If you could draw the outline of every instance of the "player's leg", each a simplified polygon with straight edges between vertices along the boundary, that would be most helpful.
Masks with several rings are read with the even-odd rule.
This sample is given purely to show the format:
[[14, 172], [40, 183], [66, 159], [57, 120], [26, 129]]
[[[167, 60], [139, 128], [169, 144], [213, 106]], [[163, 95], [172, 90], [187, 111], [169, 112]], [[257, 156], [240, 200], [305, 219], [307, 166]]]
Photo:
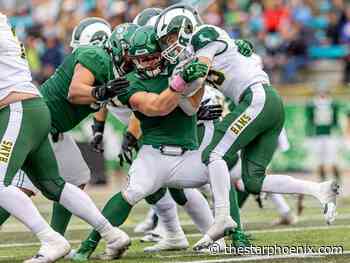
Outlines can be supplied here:
[[[30, 153], [29, 157], [26, 161], [23, 170], [26, 171], [29, 177], [37, 188], [40, 189], [44, 196], [54, 201], [58, 202], [64, 207], [72, 213], [87, 222], [96, 229], [107, 242], [106, 253], [114, 257], [119, 257], [130, 244], [130, 239], [127, 234], [117, 228], [114, 228], [101, 213], [87, 194], [77, 187], [64, 181], [59, 175], [58, 168], [54, 154], [48, 138], [46, 137], [34, 152]], [[45, 158], [46, 162], [43, 164], [41, 160]]]
[[[38, 191], [34, 186], [25, 173], [21, 170], [19, 170], [14, 177], [12, 181], [11, 185], [15, 186], [22, 190], [28, 197], [31, 197], [35, 195]], [[6, 220], [10, 217], [10, 214], [4, 209], [0, 207], [0, 228]]]
[[[90, 178], [90, 170], [85, 161], [78, 147], [74, 141], [70, 134], [66, 133], [61, 136], [57, 142], [53, 142], [52, 144], [57, 161], [59, 169], [60, 174], [65, 181], [79, 187], [79, 188], [83, 189], [85, 185], [89, 182]], [[53, 207], [51, 221], [51, 225], [53, 229], [63, 235], [65, 232], [71, 218], [72, 213], [57, 202], [54, 202]]]
[[296, 223], [297, 222], [297, 218], [283, 196], [281, 194], [277, 194], [273, 193], [274, 194], [269, 194], [269, 196], [276, 209], [279, 214], [279, 218], [272, 223], [272, 225], [292, 225]]
[[173, 198], [177, 204], [181, 205], [190, 217], [197, 227], [199, 231], [204, 235], [210, 227], [214, 221], [213, 217], [212, 212], [207, 201], [201, 193], [197, 189], [189, 188], [183, 189], [178, 189], [170, 188], [169, 190]]
[[151, 207], [148, 212], [145, 218], [139, 223], [135, 226], [134, 231], [136, 233], [145, 233], [145, 232], [153, 230], [157, 226], [158, 222], [158, 217], [156, 213], [155, 212], [153, 207]]
[[274, 127], [265, 131], [257, 137], [247, 146], [243, 149], [241, 154], [242, 162], [242, 177], [246, 190], [251, 193], [256, 194], [261, 192], [266, 192], [286, 194], [304, 194], [311, 195], [317, 198], [325, 209], [324, 212], [325, 217], [328, 223], [335, 219], [335, 201], [337, 189], [337, 185], [333, 182], [316, 183], [311, 181], [301, 180], [285, 175], [266, 175], [266, 168], [271, 160], [274, 152], [277, 146], [278, 138], [283, 122]]
[[[14, 103], [0, 110], [0, 121], [3, 125], [0, 126], [1, 151], [0, 172], [0, 206], [18, 219], [28, 227], [38, 238], [41, 242], [40, 252], [42, 255], [41, 259], [45, 262], [49, 258], [54, 261], [69, 252], [70, 247], [68, 242], [51, 228], [41, 216], [29, 197], [17, 187], [11, 185], [16, 172], [20, 169], [31, 151], [35, 151], [36, 145], [41, 143], [42, 138], [47, 136], [49, 125], [49, 119], [45, 119], [47, 111], [45, 103], [40, 98], [28, 100]], [[44, 114], [44, 118], [39, 120], [37, 116]]]
[[[214, 135], [211, 143], [204, 151], [202, 156], [203, 162], [207, 164], [209, 169], [210, 179], [212, 186], [213, 194], [215, 199], [215, 222], [208, 236], [214, 236], [221, 231], [228, 221], [229, 207], [229, 192], [230, 188], [227, 184], [227, 177], [230, 181], [230, 173], [226, 161], [229, 158], [236, 155], [238, 151], [247, 145], [264, 130], [270, 128], [275, 122], [277, 117], [273, 111], [270, 119], [265, 112], [271, 110], [266, 108], [267, 100], [271, 100], [271, 97], [279, 97], [268, 90], [274, 90], [270, 87], [264, 86], [261, 84], [257, 84], [250, 88], [242, 95], [242, 99], [235, 109], [230, 113], [216, 126]], [[275, 105], [282, 108], [282, 103]]]
[[143, 250], [146, 252], [155, 252], [171, 250], [180, 250], [187, 249], [189, 245], [188, 241], [186, 237], [180, 224], [179, 217], [178, 218], [176, 203], [165, 188], [161, 188], [163, 190], [156, 195], [154, 194], [146, 198], [146, 200], [149, 204], [153, 204], [153, 208], [158, 216], [160, 226], [163, 228], [164, 234], [162, 238], [158, 243], [153, 246], [147, 247]]
[[[143, 146], [140, 150], [137, 157], [132, 164], [129, 171], [129, 181], [125, 189], [113, 196], [107, 203], [102, 210], [102, 214], [110, 221], [112, 225], [118, 226], [124, 223], [128, 216], [133, 206], [138, 202], [148, 196], [158, 191], [161, 187], [163, 182], [161, 176], [167, 168], [168, 163], [162, 163], [162, 157], [159, 151], [150, 146]], [[74, 255], [73, 260], [78, 261], [87, 261], [96, 248], [101, 238], [99, 232], [95, 230], [92, 230], [89, 235], [82, 243], [76, 254]], [[155, 166], [159, 169], [154, 169]]]

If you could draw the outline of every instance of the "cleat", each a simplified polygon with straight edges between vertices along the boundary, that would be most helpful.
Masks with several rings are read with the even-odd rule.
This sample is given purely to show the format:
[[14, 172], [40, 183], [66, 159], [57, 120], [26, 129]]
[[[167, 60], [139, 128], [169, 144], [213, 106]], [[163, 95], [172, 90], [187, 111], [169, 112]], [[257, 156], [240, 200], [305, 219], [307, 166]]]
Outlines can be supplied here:
[[181, 234], [181, 235], [173, 237], [167, 237], [161, 240], [156, 244], [153, 246], [148, 247], [144, 248], [144, 252], [150, 253], [151, 252], [170, 251], [182, 250], [186, 250], [189, 246], [188, 240], [187, 239], [184, 234]]
[[220, 239], [212, 243], [206, 248], [204, 248], [196, 250], [196, 252], [206, 254], [215, 255], [221, 253], [225, 251], [226, 247], [225, 239], [223, 238]]
[[24, 263], [51, 263], [56, 261], [64, 257], [70, 252], [71, 248], [69, 242], [62, 236], [57, 233], [51, 240], [47, 242], [43, 242], [38, 252], [35, 256], [30, 259], [24, 261]]
[[88, 261], [90, 257], [95, 250], [97, 243], [91, 240], [88, 240], [83, 242], [82, 243], [80, 247], [74, 254], [70, 259], [73, 261], [79, 262], [83, 262]]
[[320, 183], [320, 192], [319, 199], [322, 205], [323, 209], [323, 213], [327, 224], [329, 225], [335, 221], [336, 215], [336, 198], [339, 193], [339, 185], [334, 181], [328, 181]]
[[118, 259], [123, 256], [123, 255], [131, 244], [131, 240], [129, 236], [123, 231], [117, 228], [113, 228], [113, 232], [108, 233], [109, 238], [108, 239], [106, 247], [104, 254], [104, 256], [110, 260], [111, 259]]
[[158, 242], [162, 240], [162, 238], [159, 234], [152, 232], [154, 231], [149, 231], [151, 232], [146, 233], [146, 235], [140, 239], [140, 242], [146, 243], [151, 242]]
[[206, 248], [208, 248], [210, 244], [217, 240], [222, 238], [226, 235], [229, 235], [232, 230], [237, 227], [237, 226], [236, 222], [229, 216], [223, 219], [220, 219], [212, 225], [202, 239], [201, 239], [194, 245], [193, 250], [197, 251]]
[[290, 225], [293, 225], [297, 223], [298, 222], [298, 218], [297, 217], [293, 212], [289, 211], [288, 213], [282, 216], [276, 220], [272, 222], [272, 226]]

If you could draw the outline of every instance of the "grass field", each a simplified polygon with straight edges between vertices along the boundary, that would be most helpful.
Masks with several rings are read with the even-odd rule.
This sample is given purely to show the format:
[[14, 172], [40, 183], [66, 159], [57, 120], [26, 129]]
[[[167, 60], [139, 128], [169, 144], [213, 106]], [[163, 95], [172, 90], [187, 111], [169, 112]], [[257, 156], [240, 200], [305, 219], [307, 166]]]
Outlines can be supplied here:
[[[133, 227], [147, 212], [148, 207], [144, 202], [138, 205], [122, 228], [128, 232], [133, 240], [132, 245], [123, 259], [117, 262], [191, 262], [269, 262], [294, 263], [298, 262], [315, 263], [332, 262], [346, 263], [350, 262], [350, 197], [344, 197], [339, 199], [338, 217], [334, 225], [330, 226], [326, 225], [317, 202], [311, 198], [306, 198], [306, 209], [296, 225], [283, 227], [272, 227], [271, 223], [277, 216], [270, 201], [265, 201], [265, 209], [259, 209], [253, 200], [249, 201], [242, 211], [242, 220], [246, 229], [254, 236], [253, 245], [303, 246], [307, 245], [317, 248], [323, 246], [343, 246], [343, 255], [331, 255], [311, 254], [260, 256], [247, 255], [243, 256], [231, 255], [206, 255], [194, 253], [190, 247], [187, 251], [173, 252], [167, 252], [156, 254], [143, 253], [143, 248], [151, 244], [140, 243], [139, 237], [132, 232]], [[36, 253], [39, 246], [37, 240], [19, 223], [15, 219], [11, 218], [0, 232], [0, 263], [20, 262]], [[80, 239], [84, 239], [90, 228], [80, 220], [73, 218], [66, 237], [71, 241], [73, 247], [77, 247]], [[201, 236], [180, 207], [179, 208], [180, 217], [185, 231], [192, 246]], [[89, 192], [99, 206], [103, 206], [108, 197], [112, 194], [112, 186], [105, 189], [90, 189]], [[35, 202], [44, 216], [49, 219], [51, 208], [50, 203], [41, 197], [36, 197]], [[295, 200], [293, 196], [287, 199], [291, 206], [295, 207]], [[96, 254], [103, 251], [104, 246], [102, 242]], [[92, 258], [90, 262], [102, 262]], [[68, 260], [62, 260], [59, 262], [71, 262]]]

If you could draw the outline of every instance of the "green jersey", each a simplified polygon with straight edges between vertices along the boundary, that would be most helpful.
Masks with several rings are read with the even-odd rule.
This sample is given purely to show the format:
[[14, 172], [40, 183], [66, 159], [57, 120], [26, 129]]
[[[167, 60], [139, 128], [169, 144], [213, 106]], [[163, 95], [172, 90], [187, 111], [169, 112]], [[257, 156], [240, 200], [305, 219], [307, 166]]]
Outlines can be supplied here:
[[71, 81], [74, 73], [75, 67], [78, 63], [82, 65], [90, 71], [94, 75], [95, 79], [94, 85], [100, 85], [106, 83], [114, 78], [112, 62], [108, 53], [101, 47], [93, 46], [77, 48], [73, 53], [69, 54], [55, 72], [46, 82], [42, 84], [40, 90], [50, 110], [52, 122], [52, 132], [64, 132], [72, 129], [91, 113], [97, 111], [88, 105], [71, 104], [68, 99], [68, 94]]
[[309, 103], [306, 108], [306, 112], [307, 126], [306, 125], [308, 135], [331, 135], [332, 129], [338, 127], [338, 107], [331, 99], [325, 98], [316, 98]]
[[[142, 133], [141, 144], [150, 145], [157, 147], [164, 145], [170, 145], [179, 146], [192, 151], [198, 147], [197, 132], [197, 128], [196, 124], [197, 120], [196, 116], [189, 116], [184, 113], [180, 107], [178, 107], [166, 116], [153, 117], [149, 117], [137, 111], [134, 112], [136, 117], [140, 120]], [[142, 91], [145, 92], [150, 92], [159, 94], [169, 87], [169, 73], [167, 72], [162, 73], [156, 77], [151, 79], [149, 78], [145, 79], [140, 76], [135, 71], [127, 75], [130, 85], [130, 89], [127, 95], [119, 96], [119, 100], [124, 104], [128, 104], [129, 100], [134, 93]]]

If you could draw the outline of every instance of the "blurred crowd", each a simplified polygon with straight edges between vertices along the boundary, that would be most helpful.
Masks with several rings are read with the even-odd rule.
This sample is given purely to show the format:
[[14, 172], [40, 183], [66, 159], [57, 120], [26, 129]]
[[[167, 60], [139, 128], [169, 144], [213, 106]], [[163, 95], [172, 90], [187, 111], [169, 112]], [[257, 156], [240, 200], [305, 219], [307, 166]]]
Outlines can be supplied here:
[[[274, 82], [285, 83], [297, 83], [313, 62], [322, 59], [336, 59], [344, 63], [343, 83], [350, 83], [350, 57], [348, 53], [348, 47], [350, 43], [350, 1], [346, 0], [215, 0], [202, 15], [204, 22], [225, 28], [233, 38], [245, 38], [253, 42], [257, 53], [262, 56], [265, 68]], [[62, 61], [65, 53], [70, 52], [69, 44], [73, 28], [82, 18], [90, 16], [102, 17], [108, 20], [113, 27], [123, 22], [130, 21], [141, 11], [147, 7], [166, 7], [179, 1], [155, 0], [12, 0], [0, 0], [0, 10], [8, 15], [19, 37], [25, 44], [28, 58], [35, 80], [39, 83], [48, 78]], [[206, 0], [200, 0], [197, 2], [209, 2]]]

